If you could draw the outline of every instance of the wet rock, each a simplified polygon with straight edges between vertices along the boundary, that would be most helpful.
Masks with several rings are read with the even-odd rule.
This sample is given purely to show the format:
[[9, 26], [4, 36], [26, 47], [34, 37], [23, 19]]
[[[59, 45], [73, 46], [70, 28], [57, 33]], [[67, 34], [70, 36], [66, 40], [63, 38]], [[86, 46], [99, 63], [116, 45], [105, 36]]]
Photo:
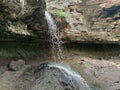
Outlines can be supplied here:
[[16, 61], [11, 61], [9, 65], [9, 70], [16, 71], [20, 70], [21, 69], [25, 66], [25, 61], [21, 59]]
[[75, 72], [70, 69], [70, 67], [67, 67], [57, 64], [43, 63], [38, 66], [31, 67], [26, 70], [23, 75], [21, 75], [18, 81], [20, 82], [18, 84], [17, 82], [16, 89], [19, 90], [90, 90], [90, 89], [85, 80], [79, 75]]

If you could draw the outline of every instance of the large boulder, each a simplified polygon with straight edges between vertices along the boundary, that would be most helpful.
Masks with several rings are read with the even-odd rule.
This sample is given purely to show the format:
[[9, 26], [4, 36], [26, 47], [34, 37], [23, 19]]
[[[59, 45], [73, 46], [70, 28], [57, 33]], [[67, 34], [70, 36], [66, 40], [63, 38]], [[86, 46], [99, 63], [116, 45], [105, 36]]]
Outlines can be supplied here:
[[21, 59], [20, 59], [16, 61], [11, 61], [9, 65], [9, 70], [16, 71], [20, 70], [21, 69], [25, 66], [25, 61]]
[[26, 38], [35, 37], [40, 37], [42, 31], [43, 33], [46, 29], [46, 25], [44, 15], [44, 13], [46, 9], [46, 5], [45, 0], [0, 0], [0, 40], [9, 39]]
[[[69, 41], [84, 42], [101, 43], [120, 43], [120, 0], [58, 0], [60, 1], [52, 0], [47, 0], [47, 7], [49, 11], [50, 12], [54, 14], [58, 15], [58, 16], [56, 20], [59, 21], [61, 20], [59, 19], [57, 19], [62, 17], [60, 16], [64, 16], [65, 19], [68, 24], [63, 30], [62, 28], [61, 37], [65, 40]], [[64, 15], [63, 12], [67, 14], [67, 16]]]
[[17, 86], [16, 84], [15, 90], [90, 90], [90, 89], [85, 80], [78, 74], [69, 67], [66, 67], [66, 65], [62, 65], [50, 63], [42, 63], [42, 64], [32, 67], [34, 66], [27, 68], [27, 69], [19, 78], [17, 81], [18, 81]]

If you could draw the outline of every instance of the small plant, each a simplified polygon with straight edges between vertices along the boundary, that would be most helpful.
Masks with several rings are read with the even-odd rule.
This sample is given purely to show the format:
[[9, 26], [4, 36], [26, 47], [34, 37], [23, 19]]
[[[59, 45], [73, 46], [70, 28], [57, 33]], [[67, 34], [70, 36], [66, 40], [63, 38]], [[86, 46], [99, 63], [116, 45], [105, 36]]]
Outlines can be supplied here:
[[68, 14], [66, 12], [62, 11], [61, 11], [60, 10], [56, 12], [57, 16], [62, 17], [64, 18], [68, 16]]

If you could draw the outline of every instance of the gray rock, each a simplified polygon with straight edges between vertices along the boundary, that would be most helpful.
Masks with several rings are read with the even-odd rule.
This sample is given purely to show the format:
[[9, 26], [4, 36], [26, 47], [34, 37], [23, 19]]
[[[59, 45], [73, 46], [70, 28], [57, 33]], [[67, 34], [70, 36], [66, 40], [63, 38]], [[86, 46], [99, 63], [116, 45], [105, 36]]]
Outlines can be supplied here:
[[0, 75], [4, 73], [4, 72], [8, 70], [7, 66], [0, 66]]
[[21, 59], [16, 61], [11, 61], [9, 65], [9, 69], [13, 71], [17, 71], [21, 69], [25, 66], [25, 61]]
[[53, 64], [47, 63], [43, 63], [37, 66], [28, 68], [19, 78], [18, 81], [20, 83], [17, 83], [16, 88], [18, 90], [90, 90], [89, 86], [88, 86], [86, 81], [78, 74], [72, 70], [71, 71], [70, 67], [66, 67], [66, 65], [64, 66], [65, 65]]
[[4, 72], [8, 70], [8, 66], [9, 62], [8, 60], [0, 60], [0, 75], [4, 73]]

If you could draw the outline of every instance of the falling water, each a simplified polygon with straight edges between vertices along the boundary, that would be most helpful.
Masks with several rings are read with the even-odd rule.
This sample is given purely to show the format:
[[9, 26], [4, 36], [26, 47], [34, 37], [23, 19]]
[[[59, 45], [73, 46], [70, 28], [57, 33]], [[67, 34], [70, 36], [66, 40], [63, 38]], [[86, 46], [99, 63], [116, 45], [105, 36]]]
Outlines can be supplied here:
[[23, 9], [24, 6], [25, 4], [25, 1], [23, 0], [19, 0]]
[[[40, 64], [40, 65], [36, 67], [31, 69], [32, 68], [26, 69], [29, 71], [27, 71], [23, 74], [28, 76], [23, 77], [23, 81], [21, 83], [25, 82], [29, 76], [30, 79], [32, 79], [32, 77], [37, 79], [33, 80], [29, 83], [30, 84], [26, 83], [27, 86], [23, 86], [26, 84], [24, 83], [22, 87], [23, 87], [22, 89], [20, 88], [19, 90], [90, 90], [90, 88], [87, 83], [81, 76], [82, 75], [80, 75], [71, 69], [70, 66], [61, 64], [51, 63], [44, 63]], [[29, 75], [28, 72], [31, 72]], [[22, 85], [20, 84], [19, 84], [17, 85]], [[32, 73], [31, 71], [32, 69]], [[24, 88], [26, 89], [23, 89]]]
[[[62, 72], [64, 72], [64, 75], [67, 77], [68, 77], [68, 81], [71, 80], [75, 79], [74, 80], [76, 81], [76, 85], [75, 83], [75, 82], [74, 81], [73, 87], [74, 85], [75, 84], [75, 87], [73, 88], [77, 88], [74, 90], [90, 90], [90, 88], [87, 83], [84, 79], [85, 78], [80, 77], [82, 76], [77, 73], [78, 72], [73, 71], [69, 65], [57, 64], [51, 64], [48, 66], [54, 68], [52, 67], [57, 68]], [[67, 75], [65, 75], [65, 74], [66, 74]]]
[[[26, 81], [23, 81], [28, 79], [26, 78], [30, 76], [29, 75], [33, 77], [34, 78], [32, 82], [32, 79], [29, 84], [27, 83], [26, 85], [28, 86], [23, 86], [25, 85], [21, 86], [26, 89], [20, 89], [23, 90], [90, 90], [90, 88], [85, 80], [78, 74], [70, 68], [70, 66], [54, 63], [43, 63], [38, 66], [34, 68], [32, 67], [33, 69], [27, 69], [29, 70], [24, 73], [29, 72], [31, 73], [26, 75], [28, 75], [25, 79], [24, 77], [22, 83]], [[45, 13], [46, 21], [47, 19], [48, 29], [49, 29], [48, 32], [50, 36], [50, 40], [52, 48], [52, 54], [53, 58], [55, 61], [60, 60], [61, 62], [62, 56], [62, 50], [61, 48], [62, 42], [59, 35], [59, 31], [56, 24], [55, 24], [54, 20], [50, 14], [46, 11]], [[32, 70], [32, 72], [30, 71]], [[19, 85], [21, 85], [20, 83]]]
[[50, 34], [50, 39], [52, 50], [52, 56], [55, 61], [60, 60], [61, 62], [62, 56], [63, 58], [61, 46], [62, 44], [62, 40], [60, 38], [59, 33], [59, 29], [58, 29], [56, 24], [54, 20], [50, 14], [46, 11], [45, 10], [45, 15], [47, 22], [49, 31], [48, 29], [49, 36]]

